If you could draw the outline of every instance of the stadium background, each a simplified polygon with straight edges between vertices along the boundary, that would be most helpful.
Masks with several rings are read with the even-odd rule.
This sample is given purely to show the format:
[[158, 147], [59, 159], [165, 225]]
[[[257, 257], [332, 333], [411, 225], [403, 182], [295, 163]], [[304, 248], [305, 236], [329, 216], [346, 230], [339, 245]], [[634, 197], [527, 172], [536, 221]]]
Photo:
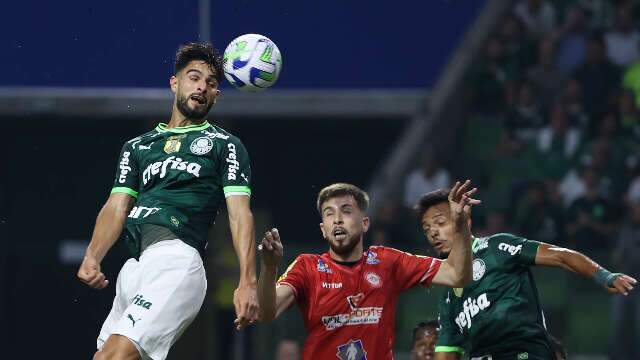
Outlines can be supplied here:
[[[227, 86], [209, 118], [241, 137], [252, 157], [257, 233], [273, 225], [281, 228], [287, 261], [299, 253], [325, 251], [314, 207], [316, 192], [329, 182], [348, 181], [365, 187], [372, 194], [374, 225], [366, 240], [425, 254], [428, 250], [404, 199], [448, 180], [470, 176], [479, 184], [484, 206], [473, 214], [476, 234], [507, 231], [580, 249], [614, 269], [637, 271], [637, 253], [617, 247], [621, 237], [632, 235], [638, 225], [628, 225], [640, 197], [637, 160], [640, 119], [638, 111], [639, 10], [636, 1], [527, 1], [541, 4], [538, 11], [529, 10], [526, 1], [431, 1], [420, 4], [393, 4], [384, 1], [354, 2], [165, 1], [56, 3], [26, 0], [3, 5], [7, 13], [0, 27], [3, 75], [0, 79], [0, 115], [5, 153], [0, 186], [0, 321], [3, 357], [89, 359], [101, 324], [110, 307], [115, 287], [100, 291], [88, 290], [74, 278], [97, 214], [110, 189], [117, 155], [123, 142], [169, 118], [171, 97], [167, 85], [177, 44], [200, 39], [210, 40], [221, 50], [234, 36], [251, 32], [266, 34], [277, 43], [284, 57], [282, 75], [276, 87], [260, 95], [244, 95]], [[550, 331], [567, 344], [572, 359], [634, 359], [638, 355], [640, 313], [622, 313], [623, 305], [590, 282], [559, 270], [535, 269]], [[273, 359], [276, 347], [284, 338], [302, 342], [304, 330], [296, 309], [272, 325], [260, 325], [248, 332], [234, 333], [220, 326], [231, 322], [231, 300], [236, 268], [224, 212], [220, 213], [208, 252], [209, 293], [199, 317], [171, 352], [170, 359], [215, 359], [225, 346], [231, 349], [230, 359]], [[408, 359], [411, 329], [419, 320], [435, 317], [437, 289], [411, 291], [402, 297], [398, 309], [396, 347], [397, 359]], [[127, 254], [123, 244], [117, 244], [102, 264], [113, 284]]]

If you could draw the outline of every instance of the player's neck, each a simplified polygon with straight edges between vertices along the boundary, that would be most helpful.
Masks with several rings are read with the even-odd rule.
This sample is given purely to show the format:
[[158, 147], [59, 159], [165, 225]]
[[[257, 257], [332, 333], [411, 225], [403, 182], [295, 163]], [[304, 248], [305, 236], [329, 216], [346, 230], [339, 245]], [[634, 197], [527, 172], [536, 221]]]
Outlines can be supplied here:
[[193, 125], [199, 125], [205, 122], [207, 118], [197, 119], [192, 119], [186, 118], [174, 105], [171, 118], [167, 125], [167, 128], [171, 128], [182, 127]]
[[334, 252], [330, 247], [329, 254], [331, 258], [335, 261], [342, 262], [354, 262], [359, 260], [362, 258], [363, 250], [363, 245], [361, 240], [360, 243], [354, 247], [354, 248], [350, 253], [346, 254], [338, 254]]

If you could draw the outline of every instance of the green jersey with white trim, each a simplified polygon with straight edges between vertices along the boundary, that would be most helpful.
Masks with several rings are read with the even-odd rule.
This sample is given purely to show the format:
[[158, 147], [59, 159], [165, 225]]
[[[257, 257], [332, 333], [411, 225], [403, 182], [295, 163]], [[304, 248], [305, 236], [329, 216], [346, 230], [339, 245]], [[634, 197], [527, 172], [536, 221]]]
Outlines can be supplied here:
[[435, 352], [468, 352], [470, 357], [477, 357], [491, 355], [493, 359], [554, 359], [549, 341], [544, 318], [530, 266], [535, 264], [535, 258], [539, 243], [521, 238], [510, 234], [503, 233], [481, 238], [475, 238], [472, 246], [473, 256], [473, 281], [467, 287], [450, 289], [443, 294], [439, 302], [439, 319], [441, 328]]
[[128, 216], [126, 225], [128, 233], [127, 242], [135, 257], [142, 253], [140, 227], [144, 224], [153, 224], [165, 227], [186, 243], [192, 246], [203, 254], [207, 244], [207, 234], [210, 226], [214, 221], [221, 203], [225, 197], [236, 195], [251, 195], [250, 182], [251, 172], [248, 154], [245, 148], [238, 138], [218, 127], [205, 122], [203, 124], [172, 128], [168, 128], [166, 124], [160, 124], [153, 130], [126, 142], [123, 147], [119, 158], [114, 185], [112, 192], [126, 193], [138, 198]]

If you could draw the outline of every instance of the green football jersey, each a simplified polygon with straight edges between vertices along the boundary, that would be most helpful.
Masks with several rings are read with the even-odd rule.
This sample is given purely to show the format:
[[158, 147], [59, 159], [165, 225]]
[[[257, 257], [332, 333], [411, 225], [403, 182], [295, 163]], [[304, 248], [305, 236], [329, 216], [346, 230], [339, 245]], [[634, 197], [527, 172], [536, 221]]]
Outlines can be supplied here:
[[238, 138], [218, 127], [205, 122], [203, 124], [172, 128], [168, 128], [166, 124], [160, 124], [153, 130], [126, 142], [120, 154], [114, 186], [111, 192], [127, 193], [137, 199], [128, 216], [126, 224], [128, 235], [127, 242], [134, 256], [139, 256], [142, 250], [140, 229], [143, 224], [152, 224], [162, 226], [168, 229], [184, 242], [194, 247], [203, 255], [207, 244], [208, 229], [214, 221], [221, 203], [226, 196], [251, 194], [250, 183], [251, 172], [248, 154], [245, 148]]
[[444, 293], [439, 302], [439, 319], [441, 328], [435, 352], [468, 352], [470, 357], [478, 357], [490, 355], [493, 360], [510, 359], [554, 359], [547, 333], [544, 316], [539, 301], [536, 287], [530, 268], [535, 262], [535, 258], [539, 243], [508, 234], [498, 234], [483, 238], [475, 238], [472, 245], [473, 257], [473, 281], [467, 287], [450, 289]]

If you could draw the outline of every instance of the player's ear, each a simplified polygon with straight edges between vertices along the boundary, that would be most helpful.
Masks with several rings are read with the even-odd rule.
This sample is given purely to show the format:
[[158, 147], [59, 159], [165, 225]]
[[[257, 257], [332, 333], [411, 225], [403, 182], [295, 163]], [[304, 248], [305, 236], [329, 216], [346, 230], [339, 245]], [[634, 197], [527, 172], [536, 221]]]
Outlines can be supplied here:
[[325, 238], [326, 240], [327, 236], [326, 238], [326, 233], [324, 228], [324, 224], [321, 222], [319, 225], [324, 239]]
[[365, 216], [364, 216], [362, 220], [363, 224], [363, 229], [365, 233], [368, 231], [370, 225], [370, 221], [369, 217]]
[[170, 82], [170, 87], [172, 92], [175, 93], [177, 92], [177, 86], [178, 80], [176, 76], [174, 74], [170, 79], [169, 84]]

